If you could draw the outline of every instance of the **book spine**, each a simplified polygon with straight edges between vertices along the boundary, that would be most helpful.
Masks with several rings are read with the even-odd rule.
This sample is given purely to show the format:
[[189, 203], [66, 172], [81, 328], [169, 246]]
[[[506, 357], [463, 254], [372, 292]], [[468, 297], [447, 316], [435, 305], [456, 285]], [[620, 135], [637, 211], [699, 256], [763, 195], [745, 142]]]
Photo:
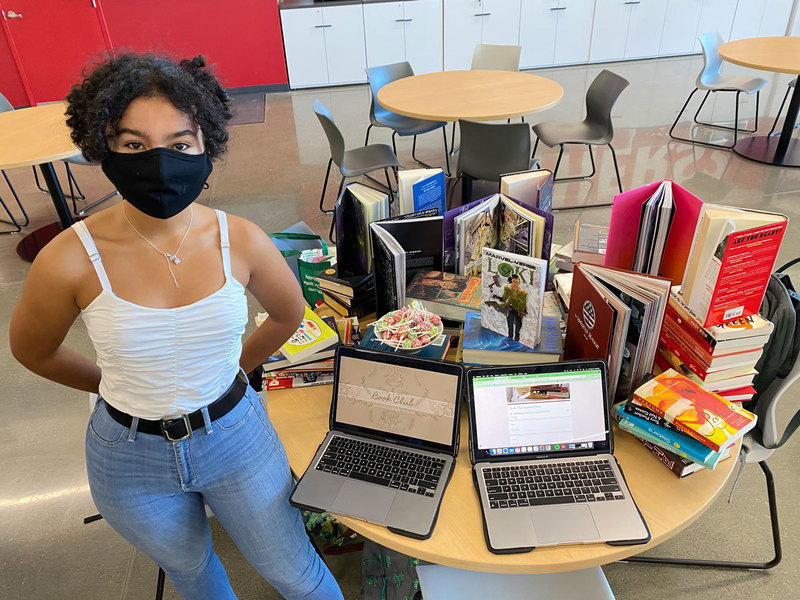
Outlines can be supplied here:
[[690, 473], [686, 472], [687, 466], [694, 464], [689, 460], [678, 455], [671, 451], [656, 445], [647, 440], [639, 438], [639, 441], [663, 464], [679, 477], [684, 477]]
[[682, 434], [690, 437], [714, 451], [719, 451], [721, 447], [717, 443], [707, 438], [698, 432], [689, 427], [680, 421], [675, 420], [665, 413], [665, 411], [652, 403], [647, 398], [634, 393], [635, 400], [644, 406], [663, 418], [671, 424]]
[[667, 329], [662, 328], [662, 330], [659, 342], [670, 352], [680, 359], [682, 363], [700, 378], [704, 379], [708, 376], [709, 370], [708, 366], [701, 361], [700, 359], [681, 344], [669, 333]]
[[710, 345], [702, 336], [697, 335], [695, 331], [690, 327], [685, 326], [682, 321], [676, 320], [674, 310], [671, 313], [668, 306], [663, 323], [662, 329], [666, 329], [674, 339], [681, 341], [683, 346], [687, 347], [705, 363], [710, 364], [714, 356], [715, 346]]
[[627, 402], [623, 405], [624, 412], [628, 414], [650, 422], [656, 425], [673, 431], [677, 433], [683, 433], [682, 431], [659, 414], [648, 407], [635, 403], [639, 401], [635, 394], [632, 400]]
[[714, 469], [720, 458], [720, 453], [712, 451], [707, 447], [690, 437], [658, 427], [648, 421], [642, 420], [625, 413], [622, 409], [618, 409], [619, 427], [635, 436], [639, 437], [710, 469]]
[[717, 341], [711, 333], [697, 320], [691, 315], [688, 308], [681, 300], [677, 298], [673, 291], [670, 295], [668, 302], [666, 314], [671, 314], [673, 319], [681, 323], [707, 343], [712, 353]]

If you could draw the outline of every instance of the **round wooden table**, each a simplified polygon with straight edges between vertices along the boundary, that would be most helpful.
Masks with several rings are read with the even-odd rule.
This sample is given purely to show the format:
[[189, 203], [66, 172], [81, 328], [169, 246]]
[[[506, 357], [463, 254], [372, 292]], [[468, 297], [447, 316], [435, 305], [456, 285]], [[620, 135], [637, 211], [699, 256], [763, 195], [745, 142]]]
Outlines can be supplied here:
[[[507, 573], [544, 573], [568, 571], [597, 566], [636, 555], [665, 541], [688, 526], [701, 515], [721, 490], [737, 463], [733, 458], [725, 460], [713, 471], [703, 470], [684, 479], [678, 478], [664, 466], [634, 437], [615, 429], [615, 455], [624, 472], [629, 487], [650, 529], [652, 540], [646, 545], [614, 547], [603, 544], [571, 545], [549, 548], [540, 548], [528, 553], [500, 555], [490, 553], [485, 544], [480, 506], [474, 487], [469, 459], [466, 409], [462, 407], [460, 449], [453, 476], [445, 493], [437, 524], [431, 537], [426, 540], [418, 540], [391, 533], [384, 527], [350, 517], [336, 517], [344, 524], [370, 539], [405, 554], [439, 564], [476, 571]], [[332, 385], [325, 385], [291, 390], [272, 391], [267, 394], [268, 413], [286, 448], [292, 470], [298, 478], [303, 474], [327, 432]]]
[[17, 246], [17, 253], [25, 260], [32, 261], [40, 249], [64, 228], [69, 227], [74, 221], [51, 162], [77, 155], [81, 152], [72, 142], [66, 124], [65, 103], [56, 103], [0, 113], [0, 169], [39, 165], [45, 182], [59, 217], [59, 221], [41, 228], [27, 235]]
[[[791, 37], [781, 36], [744, 39], [736, 40], [719, 46], [719, 54], [726, 61], [742, 66], [767, 71], [800, 75], [800, 37]], [[800, 105], [800, 78], [797, 78], [780, 136], [755, 136], [740, 140], [733, 149], [737, 154], [758, 162], [782, 166], [800, 167], [800, 144], [792, 136]]]
[[563, 89], [558, 83], [543, 77], [527, 73], [507, 71], [467, 70], [435, 72], [403, 78], [387, 84], [378, 91], [378, 100], [381, 105], [395, 113], [416, 118], [439, 121], [456, 121], [460, 119], [475, 121], [487, 121], [518, 117], [550, 108], [559, 102], [563, 95]]

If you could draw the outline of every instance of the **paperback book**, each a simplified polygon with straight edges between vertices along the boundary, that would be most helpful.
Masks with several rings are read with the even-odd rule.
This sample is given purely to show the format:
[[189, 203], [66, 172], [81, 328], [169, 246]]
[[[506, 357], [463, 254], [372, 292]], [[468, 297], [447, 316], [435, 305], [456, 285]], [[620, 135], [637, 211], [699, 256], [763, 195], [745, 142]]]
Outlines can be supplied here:
[[540, 342], [544, 299], [548, 264], [544, 260], [483, 247], [482, 252], [482, 265], [481, 286], [482, 290], [481, 319], [482, 326], [531, 348], [535, 348]]
[[446, 191], [444, 171], [440, 168], [424, 169], [401, 170], [397, 172], [398, 188], [398, 205], [400, 214], [407, 214], [429, 209], [436, 209], [438, 214], [443, 215], [446, 208]]
[[463, 362], [467, 364], [496, 365], [530, 364], [556, 362], [560, 360], [562, 352], [562, 342], [561, 329], [558, 317], [545, 315], [542, 319], [541, 340], [536, 347], [532, 348], [504, 335], [481, 326], [481, 313], [469, 311], [466, 315], [461, 343]]
[[429, 310], [443, 318], [463, 322], [467, 311], [472, 310], [479, 310], [481, 305], [481, 280], [477, 277], [468, 277], [440, 271], [424, 271], [416, 274], [407, 288], [406, 293], [406, 301], [418, 300]]
[[[304, 363], [319, 361], [334, 356], [336, 346], [340, 344], [339, 336], [335, 328], [335, 322], [332, 317], [330, 326], [307, 305], [305, 305], [305, 314], [295, 333], [271, 356], [263, 364], [265, 372], [274, 371], [294, 365], [298, 366]], [[268, 316], [264, 313], [259, 313], [256, 318], [256, 324], [260, 325]]]

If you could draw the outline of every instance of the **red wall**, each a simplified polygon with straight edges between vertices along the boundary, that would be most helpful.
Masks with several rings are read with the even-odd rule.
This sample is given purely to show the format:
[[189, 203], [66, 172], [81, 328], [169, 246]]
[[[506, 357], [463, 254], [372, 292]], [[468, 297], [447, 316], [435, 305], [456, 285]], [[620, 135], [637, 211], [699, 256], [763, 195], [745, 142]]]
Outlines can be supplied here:
[[216, 0], [100, 0], [111, 42], [115, 50], [149, 51], [166, 54], [176, 58], [185, 58], [203, 54], [208, 62], [215, 65], [215, 73], [225, 87], [277, 84], [286, 84], [288, 80], [285, 62], [278, 9], [276, 0], [230, 0], [223, 2]]
[[24, 106], [29, 105], [28, 99], [8, 42], [7, 42], [6, 34], [0, 35], [0, 83], [0, 91], [9, 101], [14, 106]]

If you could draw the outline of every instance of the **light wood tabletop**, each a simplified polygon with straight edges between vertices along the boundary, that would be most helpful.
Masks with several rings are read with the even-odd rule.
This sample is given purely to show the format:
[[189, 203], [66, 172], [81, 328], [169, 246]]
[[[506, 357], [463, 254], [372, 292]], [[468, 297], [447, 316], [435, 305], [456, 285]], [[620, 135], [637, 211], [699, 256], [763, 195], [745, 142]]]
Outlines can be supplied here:
[[[418, 540], [391, 533], [386, 528], [353, 518], [337, 517], [341, 522], [370, 539], [405, 554], [439, 564], [477, 571], [508, 573], [538, 573], [567, 571], [601, 565], [635, 555], [657, 545], [681, 531], [699, 517], [721, 490], [737, 462], [733, 458], [721, 462], [714, 471], [703, 470], [684, 479], [677, 478], [632, 436], [615, 429], [615, 455], [624, 472], [628, 485], [651, 531], [652, 539], [647, 545], [614, 547], [603, 544], [572, 545], [553, 548], [540, 548], [528, 553], [496, 555], [487, 550], [484, 538], [481, 511], [473, 483], [469, 459], [466, 410], [462, 408], [460, 448], [453, 476], [445, 493], [438, 520], [432, 536], [426, 540]], [[305, 471], [327, 431], [332, 385], [324, 385], [291, 390], [272, 391], [267, 394], [268, 413], [286, 448], [292, 470], [298, 478]]]
[[0, 168], [4, 169], [41, 164], [63, 159], [80, 154], [79, 149], [72, 143], [66, 123], [65, 108], [64, 103], [55, 103], [0, 113]]
[[751, 68], [773, 72], [796, 74], [800, 74], [800, 37], [777, 36], [775, 37], [765, 37], [741, 39], [725, 43], [718, 47], [719, 55], [725, 60], [734, 64]]
[[511, 71], [465, 70], [436, 72], [403, 78], [387, 84], [378, 91], [378, 101], [382, 106], [400, 115], [436, 121], [456, 121], [460, 119], [478, 121], [487, 121], [517, 117], [547, 109], [558, 103], [563, 95], [563, 88], [557, 83], [547, 78], [527, 73]]

